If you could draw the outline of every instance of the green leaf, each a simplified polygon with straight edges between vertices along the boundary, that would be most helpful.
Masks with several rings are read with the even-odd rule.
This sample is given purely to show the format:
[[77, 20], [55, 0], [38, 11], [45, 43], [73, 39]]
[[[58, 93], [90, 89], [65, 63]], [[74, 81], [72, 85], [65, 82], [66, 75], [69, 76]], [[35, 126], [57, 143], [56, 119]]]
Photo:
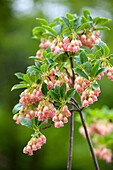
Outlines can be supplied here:
[[103, 72], [107, 71], [109, 68], [105, 67], [100, 69], [99, 69], [96, 74], [96, 77], [102, 73]]
[[35, 62], [36, 68], [40, 71], [41, 71], [40, 66], [41, 68], [41, 64], [39, 62]]
[[58, 94], [53, 91], [50, 90], [50, 95], [54, 100], [59, 101], [59, 97]]
[[60, 36], [61, 32], [61, 25], [59, 24], [55, 26], [54, 29], [59, 36]]
[[49, 46], [46, 50], [47, 53], [50, 53], [51, 51], [51, 47]]
[[36, 20], [37, 20], [43, 25], [48, 25], [48, 22], [44, 19], [40, 18], [36, 18]]
[[41, 32], [45, 32], [45, 29], [41, 27], [37, 27], [33, 28], [32, 32], [33, 30], [33, 33]]
[[109, 59], [113, 59], [113, 54], [109, 55], [111, 56], [108, 56]]
[[68, 90], [65, 97], [66, 101], [68, 101], [72, 98], [70, 97], [73, 97], [76, 91], [73, 87], [72, 89]]
[[72, 36], [68, 33], [70, 32], [65, 32], [63, 35], [63, 37], [67, 37]]
[[45, 60], [47, 56], [47, 51], [43, 51], [42, 54], [44, 58]]
[[53, 56], [53, 52], [49, 52], [48, 54], [47, 52], [47, 58], [52, 58]]
[[64, 53], [62, 52], [60, 52], [56, 54], [53, 58], [54, 62], [59, 56], [62, 56], [60, 55]]
[[101, 16], [96, 17], [93, 19], [93, 23], [97, 22], [97, 20], [101, 18], [100, 17]]
[[62, 17], [63, 20], [65, 24], [69, 27], [71, 26], [70, 22], [68, 21], [70, 20], [64, 17]]
[[78, 30], [76, 29], [82, 25], [82, 21], [80, 17], [76, 19], [75, 19], [73, 23], [73, 28], [76, 30]]
[[24, 75], [24, 80], [28, 83], [30, 84], [31, 82], [30, 77], [30, 73], [28, 73]]
[[95, 77], [96, 73], [97, 73], [101, 63], [100, 61], [98, 62], [92, 67], [91, 76]]
[[60, 86], [56, 85], [54, 91], [56, 94], [60, 95]]
[[96, 30], [110, 30], [110, 28], [105, 26], [103, 27], [98, 27], [94, 29]]
[[66, 15], [68, 19], [73, 19], [73, 15], [69, 13], [66, 14]]
[[87, 18], [89, 18], [90, 14], [90, 13], [88, 9], [84, 9], [83, 12], [84, 16]]
[[108, 46], [104, 45], [103, 44], [105, 56], [108, 56], [110, 52], [110, 50]]
[[111, 19], [103, 18], [98, 18], [95, 24], [96, 25], [102, 25], [107, 23], [111, 21]]
[[56, 37], [57, 37], [57, 35], [56, 31], [54, 31], [51, 27], [44, 25], [42, 26], [46, 29]]
[[23, 78], [24, 74], [20, 72], [14, 74], [18, 79], [22, 79], [23, 81]]
[[76, 63], [76, 64], [80, 66], [81, 65], [80, 56], [75, 56], [74, 60]]
[[99, 84], [93, 83], [91, 83], [92, 88], [96, 90], [100, 87]]
[[16, 89], [24, 88], [28, 87], [28, 84], [17, 84], [13, 86], [11, 90], [12, 91]]
[[44, 119], [43, 121], [39, 121], [38, 126], [39, 127], [45, 122], [46, 122], [48, 121]]
[[64, 66], [68, 63], [66, 62], [62, 63], [62, 64], [59, 68], [60, 71], [63, 67]]
[[30, 135], [32, 136], [37, 136], [40, 132], [39, 130], [37, 133], [33, 134]]
[[14, 114], [20, 111], [23, 107], [23, 105], [18, 103], [18, 104], [15, 105], [12, 111]]
[[89, 80], [87, 74], [86, 76], [85, 72], [80, 69], [76, 68], [72, 69], [74, 70], [74, 73], [76, 73], [82, 77], [88, 80]]
[[43, 64], [42, 66], [41, 64], [41, 69], [44, 74], [47, 70], [47, 64]]
[[78, 27], [77, 32], [82, 29], [86, 28], [90, 28], [90, 23], [86, 22], [88, 23], [83, 23], [82, 25]]
[[60, 87], [60, 95], [63, 99], [64, 98], [66, 91], [66, 83], [64, 82]]
[[85, 53], [83, 52], [80, 53], [80, 58], [81, 64], [82, 64], [88, 61], [88, 59]]
[[43, 62], [44, 60], [40, 58], [33, 56], [29, 57], [31, 59], [37, 60]]
[[90, 62], [86, 62], [85, 65], [85, 71], [90, 77], [91, 74], [92, 66]]
[[21, 125], [25, 126], [29, 128], [32, 128], [32, 123], [30, 119], [26, 118], [20, 118]]
[[42, 33], [42, 36], [46, 38], [49, 36], [57, 38], [56, 37], [56, 36], [50, 33]]
[[100, 58], [102, 56], [102, 52], [100, 48], [99, 50], [96, 51], [94, 55], [94, 58]]
[[[34, 117], [31, 119], [32, 125], [32, 127], [36, 127], [38, 124], [38, 117]], [[35, 107], [35, 106], [34, 105], [34, 107]]]
[[90, 63], [92, 64], [96, 63], [100, 61], [100, 59], [95, 59]]
[[48, 70], [49, 71], [59, 63], [53, 63], [49, 65]]
[[55, 62], [50, 58], [46, 58], [46, 59], [48, 63], [49, 64], [51, 64]]
[[48, 87], [46, 83], [44, 81], [41, 88], [42, 93], [46, 96], [48, 91]]

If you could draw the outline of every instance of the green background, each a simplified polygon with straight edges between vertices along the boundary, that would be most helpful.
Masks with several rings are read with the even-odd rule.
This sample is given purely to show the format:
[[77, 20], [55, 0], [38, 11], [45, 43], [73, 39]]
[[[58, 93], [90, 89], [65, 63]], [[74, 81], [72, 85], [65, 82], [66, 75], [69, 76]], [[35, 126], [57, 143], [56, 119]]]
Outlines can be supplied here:
[[[25, 127], [16, 124], [12, 117], [13, 117], [12, 110], [13, 106], [17, 103], [19, 99], [19, 95], [23, 90], [16, 90], [13, 92], [10, 91], [11, 87], [19, 82], [14, 75], [15, 72], [25, 72], [27, 66], [34, 64], [28, 57], [35, 54], [38, 49], [39, 42], [32, 39], [32, 29], [39, 24], [34, 18], [39, 17], [44, 18], [51, 22], [53, 18], [64, 15], [67, 13], [77, 13], [78, 15], [82, 15], [82, 11], [85, 7], [90, 10], [92, 16], [95, 17], [99, 15], [103, 17], [113, 18], [113, 0], [47, 0], [49, 1], [43, 0], [0, 0], [0, 70], [0, 137], [0, 169], [21, 170], [27, 169], [28, 170], [34, 169], [41, 170], [66, 170], [68, 153], [69, 130], [69, 126], [67, 123], [64, 128], [57, 129], [53, 127], [49, 129], [43, 130], [43, 132], [47, 138], [47, 144], [44, 145], [41, 150], [34, 153], [34, 156], [31, 157], [22, 153], [22, 149], [27, 143], [30, 138], [31, 131]], [[73, 149], [72, 170], [95, 170], [94, 165], [92, 160], [87, 142], [78, 132], [79, 124], [75, 121], [74, 132], [74, 144]], [[100, 82], [102, 92], [99, 97], [99, 101], [94, 103], [91, 107], [93, 108], [97, 107], [101, 108], [103, 105], [107, 105], [109, 108], [113, 108], [112, 100], [113, 98], [113, 83], [104, 76]], [[108, 24], [112, 31], [103, 31], [101, 36], [102, 40], [106, 42], [110, 48], [112, 54], [113, 52], [113, 43], [112, 39], [113, 35], [113, 20]], [[107, 164], [105, 161], [99, 160], [99, 165], [101, 170], [113, 170], [112, 164]]]

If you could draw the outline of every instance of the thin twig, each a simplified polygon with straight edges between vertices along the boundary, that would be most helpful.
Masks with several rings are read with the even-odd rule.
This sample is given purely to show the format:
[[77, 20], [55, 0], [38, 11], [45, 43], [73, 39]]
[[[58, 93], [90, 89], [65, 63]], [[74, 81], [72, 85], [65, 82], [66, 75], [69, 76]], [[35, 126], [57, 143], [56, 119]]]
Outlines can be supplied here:
[[70, 101], [68, 101], [67, 104], [73, 105], [75, 107], [79, 110], [79, 107], [78, 109], [77, 105]]
[[65, 70], [68, 77], [68, 78], [71, 77], [71, 76], [66, 67], [63, 67]]
[[70, 112], [77, 111], [79, 110], [77, 109], [71, 109]]
[[81, 110], [79, 110], [79, 112], [81, 119], [85, 132], [86, 137], [89, 145], [90, 149], [93, 159], [95, 166], [96, 170], [99, 170], [98, 162], [97, 161], [94, 151], [90, 137], [88, 133], [88, 132], [84, 118]]
[[39, 131], [43, 130], [44, 129], [50, 128], [53, 124], [54, 123], [53, 121], [50, 125], [39, 129]]

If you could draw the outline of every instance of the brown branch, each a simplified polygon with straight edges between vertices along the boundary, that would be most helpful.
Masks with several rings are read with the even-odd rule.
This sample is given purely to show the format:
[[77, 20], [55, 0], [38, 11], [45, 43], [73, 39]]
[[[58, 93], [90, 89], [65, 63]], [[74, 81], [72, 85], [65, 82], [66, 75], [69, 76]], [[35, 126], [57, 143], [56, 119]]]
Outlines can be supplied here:
[[43, 130], [44, 129], [50, 128], [53, 124], [54, 123], [53, 121], [50, 125], [39, 129], [39, 131]]
[[79, 112], [81, 119], [85, 132], [86, 137], [89, 145], [92, 156], [96, 170], [99, 170], [98, 162], [97, 161], [94, 151], [91, 140], [89, 135], [85, 121], [81, 110], [79, 110]]
[[66, 67], [63, 67], [65, 70], [68, 77], [68, 78], [71, 77], [71, 76]]

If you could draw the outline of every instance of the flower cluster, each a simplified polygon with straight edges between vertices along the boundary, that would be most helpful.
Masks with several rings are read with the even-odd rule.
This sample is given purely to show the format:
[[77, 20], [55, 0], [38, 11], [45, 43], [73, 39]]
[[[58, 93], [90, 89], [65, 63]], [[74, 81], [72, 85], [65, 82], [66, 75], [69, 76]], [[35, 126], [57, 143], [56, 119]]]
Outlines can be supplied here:
[[87, 81], [89, 80], [82, 78], [84, 77], [77, 76], [75, 79], [74, 88], [77, 90], [75, 91], [80, 91], [78, 92], [83, 93], [85, 88], [88, 87], [89, 83], [90, 85], [90, 81]]
[[[44, 49], [44, 50], [48, 48], [50, 45], [51, 49], [52, 53], [53, 51], [53, 56], [60, 52], [64, 53], [68, 51], [76, 53], [78, 51], [79, 51], [81, 45], [82, 47], [82, 44], [80, 40], [75, 39], [67, 37], [63, 38], [62, 38], [58, 36], [57, 37], [57, 38], [52, 41], [51, 39], [51, 41], [47, 40], [44, 38], [41, 39], [41, 41], [40, 48]], [[38, 56], [39, 58], [39, 55]]]
[[60, 127], [64, 126], [64, 123], [67, 123], [68, 121], [67, 117], [71, 116], [71, 115], [70, 111], [69, 111], [67, 106], [64, 106], [61, 110], [57, 111], [59, 110], [56, 111], [55, 115], [52, 120], [53, 120], [54, 123], [55, 121], [55, 127], [59, 128]]
[[110, 81], [113, 81], [113, 80], [113, 66], [111, 69], [110, 67], [107, 73], [107, 78], [112, 80]]
[[87, 107], [90, 105], [88, 104], [93, 104], [96, 100], [97, 102], [97, 96], [99, 95], [100, 91], [99, 87], [97, 90], [87, 89], [82, 93], [81, 100], [83, 101], [82, 106], [83, 107]]
[[35, 111], [36, 108], [33, 109], [35, 110], [30, 110], [32, 109], [29, 107], [25, 108], [27, 107], [23, 107], [19, 112], [20, 113], [15, 114], [13, 117], [14, 120], [16, 120], [16, 123], [19, 124], [20, 124], [20, 120], [21, 118], [25, 118], [32, 119], [35, 115]]
[[93, 44], [100, 44], [98, 43], [102, 40], [98, 37], [100, 36], [100, 32], [98, 31], [92, 32], [88, 31], [87, 33], [86, 31], [86, 34], [81, 35], [80, 38], [81, 41], [83, 46], [86, 46], [90, 48], [90, 50], [93, 46]]
[[[98, 156], [102, 159], [109, 163], [110, 161], [111, 163], [112, 158], [113, 154], [112, 156], [112, 150], [109, 149], [105, 146], [101, 144], [101, 145], [99, 144], [98, 146], [98, 137], [100, 136], [104, 137], [105, 135], [110, 134], [113, 130], [113, 123], [110, 123], [109, 121], [102, 119], [104, 120], [98, 120], [94, 123], [91, 123], [88, 127], [88, 132], [91, 137], [92, 135], [92, 139], [96, 146], [95, 152], [96, 156]], [[79, 131], [83, 136], [85, 139], [86, 137], [85, 132], [82, 126], [81, 128], [80, 126]], [[96, 135], [93, 135], [94, 134]]]
[[93, 104], [95, 100], [96, 102], [97, 100], [97, 96], [99, 95], [100, 91], [99, 87], [97, 90], [93, 90], [90, 88], [87, 87], [90, 85], [90, 81], [89, 81], [86, 79], [79, 76], [78, 75], [75, 79], [74, 87], [76, 90], [77, 91], [83, 94], [81, 96], [81, 101], [83, 101], [82, 106], [83, 107], [87, 107], [90, 105], [88, 104]]
[[55, 75], [55, 73], [58, 73], [58, 67], [55, 68], [57, 69], [52, 68], [49, 73], [43, 73], [42, 77], [44, 82], [48, 85], [48, 90], [50, 90], [50, 89], [54, 84], [54, 88], [56, 85], [61, 86], [65, 81], [66, 83], [67, 89], [65, 90], [69, 90], [69, 82], [70, 82], [66, 74], [64, 73], [62, 73], [58, 76]]
[[[91, 123], [88, 127], [88, 131], [90, 135], [90, 136], [94, 133], [96, 133], [101, 136], [105, 136], [107, 134], [111, 133], [113, 130], [113, 123], [111, 123], [105, 120], [98, 120], [94, 123]], [[85, 137], [85, 133], [83, 127], [79, 127], [81, 128], [79, 130], [81, 134]]]
[[52, 103], [45, 101], [47, 100], [42, 100], [41, 102], [40, 100], [38, 107], [37, 107], [35, 112], [35, 116], [36, 118], [37, 116], [39, 121], [47, 120], [53, 118], [53, 117], [56, 113], [57, 110], [55, 108]]
[[43, 135], [41, 135], [41, 136], [37, 138], [38, 137], [32, 137], [31, 139], [28, 143], [26, 147], [24, 147], [23, 152], [23, 153], [27, 154], [28, 153], [31, 157], [33, 155], [33, 151], [35, 151], [42, 148], [41, 147], [45, 142], [46, 144], [46, 137]]
[[27, 107], [27, 104], [31, 104], [37, 101], [41, 101], [42, 99], [42, 95], [43, 95], [41, 91], [41, 86], [39, 85], [37, 85], [36, 89], [30, 88], [25, 90], [25, 91], [21, 93], [20, 98], [21, 96], [19, 103], [24, 105], [23, 106], [23, 107]]
[[100, 158], [104, 160], [108, 163], [110, 163], [112, 160], [112, 155], [113, 157], [112, 152], [112, 150], [111, 149], [107, 149], [105, 146], [101, 145], [99, 147], [94, 150], [95, 151], [95, 155], [100, 157]]

